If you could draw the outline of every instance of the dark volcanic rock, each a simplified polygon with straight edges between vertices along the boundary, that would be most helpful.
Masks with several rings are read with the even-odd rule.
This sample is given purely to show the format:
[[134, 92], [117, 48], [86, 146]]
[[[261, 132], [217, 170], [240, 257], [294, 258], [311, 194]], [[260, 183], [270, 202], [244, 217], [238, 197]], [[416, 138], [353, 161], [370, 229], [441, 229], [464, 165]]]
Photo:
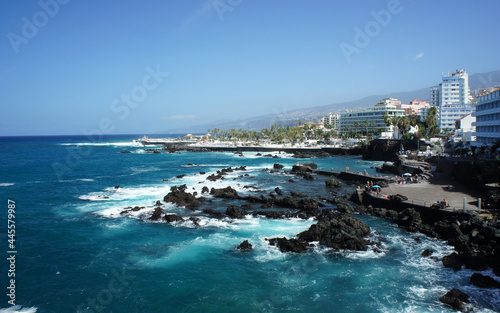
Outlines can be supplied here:
[[452, 268], [455, 270], [460, 270], [463, 264], [464, 264], [463, 261], [457, 253], [453, 253], [451, 254], [443, 257], [442, 262], [445, 267]]
[[298, 238], [308, 242], [317, 241], [321, 244], [338, 250], [342, 250], [346, 249], [351, 250], [361, 250], [363, 251], [367, 249], [368, 240], [364, 238], [370, 234], [370, 228], [360, 220], [349, 215], [333, 212], [329, 212], [320, 217], [318, 223], [311, 226], [310, 229], [297, 235]]
[[313, 168], [310, 167], [305, 165], [293, 165], [292, 169], [292, 173], [295, 174], [304, 174], [313, 172]]
[[242, 242], [238, 247], [239, 250], [244, 251], [251, 251], [253, 249], [252, 244], [249, 243], [248, 240], [246, 240]]
[[209, 193], [210, 190], [209, 189], [207, 186], [204, 186], [202, 189], [202, 194]]
[[217, 174], [212, 174], [208, 176], [207, 179], [207, 180], [212, 181], [217, 181], [218, 179], [222, 179], [223, 177], [219, 174], [215, 175]]
[[451, 306], [453, 308], [460, 311], [464, 311], [466, 308], [466, 304], [469, 303], [469, 299], [468, 301], [469, 296], [466, 294], [457, 289], [454, 288], [451, 290], [443, 296], [439, 298], [440, 301]]
[[304, 163], [301, 165], [309, 167], [312, 169], [317, 169], [318, 167], [316, 163]]
[[325, 183], [326, 187], [339, 189], [342, 185], [343, 184], [333, 178], [330, 179], [326, 180], [325, 179]]
[[222, 219], [226, 217], [224, 213], [217, 211], [216, 211], [212, 209], [204, 209], [203, 212], [210, 215], [211, 216], [220, 219]]
[[228, 187], [218, 189], [214, 188], [211, 189], [210, 194], [214, 196], [215, 197], [221, 198], [234, 199], [238, 198], [238, 193], [232, 187], [228, 186]]
[[280, 196], [284, 194], [283, 193], [279, 187], [276, 187], [274, 191], [276, 192], [276, 194]]
[[243, 204], [242, 206], [241, 204], [241, 209], [246, 210], [250, 210], [254, 208], [250, 205], [248, 204]]
[[185, 191], [187, 188], [185, 184], [179, 187], [175, 186], [171, 187], [171, 191], [164, 197], [164, 201], [174, 203], [179, 206], [183, 206], [187, 208], [193, 209], [199, 207], [200, 203], [198, 199], [193, 195]]
[[314, 176], [312, 174], [308, 173], [307, 173], [303, 175], [303, 178], [309, 180], [314, 180]]
[[156, 207], [154, 210], [154, 211], [149, 219], [155, 221], [160, 219], [161, 217], [161, 213], [162, 215], [163, 211], [160, 207]]
[[181, 222], [185, 219], [175, 214], [166, 214], [162, 219], [168, 223], [177, 222]]
[[276, 163], [273, 165], [273, 169], [283, 169], [284, 167], [282, 164]]
[[424, 250], [421, 254], [422, 257], [428, 257], [432, 255], [434, 251], [431, 249], [428, 249]]
[[475, 273], [471, 276], [470, 281], [471, 283], [481, 288], [500, 288], [500, 282], [492, 278], [493, 277], [483, 275], [478, 273]]
[[415, 211], [416, 210], [412, 208], [408, 208], [403, 211], [399, 213], [397, 224], [405, 227], [411, 232], [417, 232], [421, 230], [422, 226], [422, 221], [419, 213]]
[[241, 210], [237, 207], [233, 206], [229, 206], [226, 211], [226, 215], [232, 218], [238, 218], [236, 219], [244, 218], [247, 213], [245, 211]]
[[307, 245], [304, 241], [296, 239], [288, 239], [285, 237], [281, 238], [274, 238], [269, 240], [269, 244], [277, 246], [282, 252], [289, 252], [302, 253], [306, 251], [307, 251]]

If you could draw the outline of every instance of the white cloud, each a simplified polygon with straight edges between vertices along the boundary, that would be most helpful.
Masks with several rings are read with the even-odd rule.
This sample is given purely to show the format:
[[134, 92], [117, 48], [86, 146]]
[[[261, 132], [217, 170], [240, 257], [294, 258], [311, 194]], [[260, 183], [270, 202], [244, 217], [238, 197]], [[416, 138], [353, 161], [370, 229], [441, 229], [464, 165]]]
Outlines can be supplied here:
[[170, 116], [161, 118], [164, 120], [180, 120], [191, 119], [195, 119], [199, 117], [198, 115], [174, 115]]
[[414, 59], [417, 60], [423, 58], [424, 54], [422, 51], [421, 53], [417, 54]]

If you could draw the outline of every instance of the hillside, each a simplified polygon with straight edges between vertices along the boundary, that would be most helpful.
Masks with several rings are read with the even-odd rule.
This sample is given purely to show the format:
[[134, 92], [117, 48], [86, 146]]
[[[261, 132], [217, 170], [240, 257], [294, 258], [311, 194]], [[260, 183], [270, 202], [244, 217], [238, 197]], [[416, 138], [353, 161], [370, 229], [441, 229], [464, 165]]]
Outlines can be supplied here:
[[[223, 121], [184, 128], [180, 128], [168, 130], [161, 133], [176, 133], [191, 132], [202, 133], [209, 129], [215, 128], [224, 129], [240, 128], [252, 130], [259, 130], [263, 128], [268, 128], [274, 124], [281, 126], [296, 125], [300, 119], [304, 122], [311, 121], [316, 121], [320, 118], [330, 113], [338, 113], [346, 109], [359, 109], [371, 107], [381, 99], [390, 97], [400, 99], [404, 104], [414, 99], [423, 100], [429, 100], [429, 87], [411, 91], [369, 96], [364, 98], [352, 101], [344, 102], [292, 111], [280, 114], [272, 114], [231, 121]], [[474, 74], [469, 76], [469, 84], [473, 96], [477, 90], [500, 85], [500, 70], [491, 72]], [[440, 82], [436, 80], [436, 85]]]

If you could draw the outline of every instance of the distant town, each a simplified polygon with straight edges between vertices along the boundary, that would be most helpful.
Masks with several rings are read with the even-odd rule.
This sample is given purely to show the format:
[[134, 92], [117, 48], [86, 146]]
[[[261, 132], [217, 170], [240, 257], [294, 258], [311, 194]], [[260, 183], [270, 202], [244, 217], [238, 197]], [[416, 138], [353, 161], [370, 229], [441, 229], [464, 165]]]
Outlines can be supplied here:
[[371, 108], [352, 110], [346, 110], [336, 114], [331, 113], [316, 121], [300, 121], [295, 126], [282, 126], [272, 125], [270, 129], [266, 128], [259, 130], [232, 129], [224, 130], [216, 128], [207, 130], [207, 134], [199, 137], [188, 133], [183, 139], [209, 142], [220, 141], [259, 144], [299, 145], [304, 144], [314, 145], [321, 144], [345, 145], [375, 138], [386, 139], [418, 140], [426, 138], [440, 138], [452, 149], [475, 150], [475, 147], [500, 146], [500, 87], [496, 86], [474, 91], [474, 96], [470, 91], [468, 73], [464, 70], [443, 74], [441, 83], [430, 88], [429, 101], [415, 99], [406, 104], [395, 98], [383, 98]]

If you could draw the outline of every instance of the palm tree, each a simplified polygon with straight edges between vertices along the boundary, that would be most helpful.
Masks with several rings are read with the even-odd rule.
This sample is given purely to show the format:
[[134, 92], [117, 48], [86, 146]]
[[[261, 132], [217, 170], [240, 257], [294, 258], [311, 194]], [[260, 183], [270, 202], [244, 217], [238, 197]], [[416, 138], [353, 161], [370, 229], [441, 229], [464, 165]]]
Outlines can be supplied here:
[[368, 136], [368, 126], [370, 126], [370, 123], [368, 119], [365, 119], [364, 124], [364, 125], [366, 128], [366, 136]]
[[357, 129], [359, 126], [359, 122], [358, 121], [354, 121], [353, 124], [353, 125], [355, 129], [355, 133], [357, 133]]

